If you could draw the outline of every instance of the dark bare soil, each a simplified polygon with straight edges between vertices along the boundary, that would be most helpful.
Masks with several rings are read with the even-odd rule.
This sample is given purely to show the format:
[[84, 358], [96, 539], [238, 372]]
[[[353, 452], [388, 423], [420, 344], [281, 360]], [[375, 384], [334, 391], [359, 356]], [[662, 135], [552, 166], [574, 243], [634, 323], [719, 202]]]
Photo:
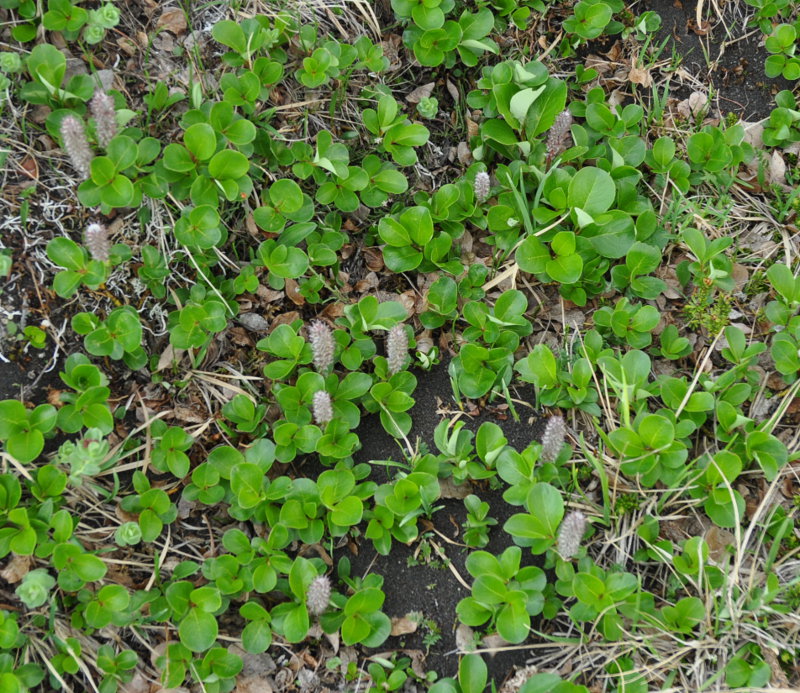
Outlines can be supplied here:
[[[696, 2], [689, 0], [645, 0], [639, 10], [653, 10], [661, 16], [662, 24], [654, 43], [659, 46], [667, 38], [671, 38], [660, 57], [666, 60], [673, 49], [681, 57], [681, 66], [707, 88], [711, 88], [716, 94], [715, 104], [722, 114], [733, 112], [746, 121], [759, 120], [768, 117], [774, 105], [774, 95], [780, 90], [792, 87], [783, 79], [768, 79], [764, 74], [764, 62], [769, 55], [763, 46], [763, 34], [755, 27], [746, 27], [741, 15], [735, 15], [736, 8], [730, 5], [723, 9], [723, 21], [712, 19], [698, 26], [696, 19]], [[690, 84], [681, 84], [677, 78], [670, 82], [671, 95], [683, 99], [696, 89]], [[707, 3], [703, 9], [703, 17], [714, 16]]]
[[[420, 540], [408, 546], [394, 542], [389, 556], [379, 556], [368, 540], [362, 540], [357, 555], [345, 548], [335, 558], [345, 555], [350, 558], [353, 574], [361, 576], [372, 571], [383, 576], [386, 599], [383, 610], [388, 616], [400, 618], [411, 612], [421, 612], [424, 618], [436, 622], [442, 637], [428, 649], [423, 641], [429, 631], [423, 625], [413, 634], [390, 638], [382, 647], [382, 651], [394, 648], [428, 651], [424, 668], [436, 671], [441, 677], [457, 674], [458, 661], [456, 639], [456, 606], [459, 600], [469, 595], [433, 545], [438, 546], [461, 577], [470, 585], [472, 580], [464, 564], [471, 550], [463, 545], [463, 529], [466, 513], [462, 500], [443, 499], [436, 504], [441, 507], [430, 520], [420, 521]], [[418, 386], [414, 393], [416, 404], [410, 412], [414, 423], [409, 438], [413, 445], [418, 440], [432, 452], [437, 452], [433, 438], [434, 427], [444, 418], [452, 418], [459, 409], [454, 401], [446, 364], [442, 362], [429, 373], [417, 372]], [[484, 406], [475, 417], [463, 416], [468, 429], [474, 431], [485, 421], [493, 421], [501, 427], [511, 446], [521, 450], [540, 438], [544, 428], [544, 418], [531, 416], [532, 409], [516, 404], [521, 420], [516, 423], [504, 404], [496, 403]], [[357, 432], [363, 446], [355, 456], [357, 462], [380, 460], [403, 461], [399, 445], [383, 429], [377, 416], [366, 417]], [[499, 521], [489, 532], [490, 543], [483, 549], [497, 555], [513, 543], [501, 527], [510, 516], [525, 509], [509, 506], [501, 497], [506, 485], [499, 488], [472, 485], [469, 490], [491, 505], [490, 516]], [[527, 657], [525, 650], [498, 653], [486, 659], [490, 674], [498, 685], [513, 672], [514, 666], [523, 666]], [[388, 480], [387, 472], [394, 468], [376, 465], [373, 479], [379, 483]], [[523, 549], [523, 565], [533, 564], [537, 560]], [[532, 393], [522, 391], [517, 399], [533, 402]]]
[[[63, 353], [54, 352], [54, 346], [50, 331], [45, 349], [38, 350], [20, 335], [25, 324], [39, 326], [44, 316], [42, 310], [38, 308], [38, 299], [28, 276], [12, 273], [11, 281], [0, 281], [0, 352], [8, 361], [0, 359], [0, 400], [11, 399], [41, 403], [46, 401], [47, 388], [61, 382], [57, 376], [64, 357]], [[9, 322], [13, 322], [18, 332], [11, 336]], [[52, 363], [55, 354], [56, 364]]]

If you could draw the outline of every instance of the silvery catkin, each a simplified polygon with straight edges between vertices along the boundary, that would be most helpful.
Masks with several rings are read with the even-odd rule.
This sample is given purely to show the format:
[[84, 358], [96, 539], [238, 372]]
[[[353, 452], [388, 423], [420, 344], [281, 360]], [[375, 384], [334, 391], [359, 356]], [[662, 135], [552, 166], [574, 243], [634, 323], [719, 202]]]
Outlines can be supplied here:
[[475, 197], [478, 203], [482, 203], [488, 199], [490, 191], [490, 179], [488, 173], [481, 171], [475, 175], [473, 190], [474, 190]]
[[90, 110], [92, 115], [95, 120], [95, 131], [98, 143], [106, 148], [117, 132], [116, 112], [113, 97], [102, 91], [96, 91], [90, 103]]
[[570, 132], [570, 128], [573, 122], [573, 118], [569, 110], [564, 109], [556, 118], [553, 125], [549, 131], [546, 144], [547, 150], [547, 161], [550, 162], [559, 154], [563, 151], [565, 140]]
[[392, 327], [389, 331], [386, 344], [387, 354], [387, 364], [390, 375], [394, 375], [402, 370], [406, 362], [408, 355], [409, 342], [407, 333], [404, 324], [400, 323]]
[[331, 397], [327, 391], [321, 390], [314, 393], [312, 400], [312, 409], [315, 422], [320, 426], [324, 426], [333, 419], [333, 413]]
[[312, 322], [308, 329], [308, 336], [312, 348], [313, 360], [316, 370], [321, 374], [326, 374], [332, 368], [334, 359], [335, 347], [332, 333], [328, 326], [321, 321], [317, 320]]
[[580, 548], [582, 539], [586, 529], [587, 520], [585, 515], [579, 511], [573, 511], [563, 520], [558, 532], [557, 543], [557, 550], [561, 557], [568, 560], [574, 557]]
[[89, 145], [85, 132], [84, 125], [79, 119], [72, 115], [68, 115], [61, 120], [60, 131], [65, 149], [75, 170], [85, 178], [88, 178], [90, 171], [90, 165], [94, 155]]
[[561, 416], [555, 415], [548, 419], [541, 443], [542, 449], [540, 459], [545, 462], [552, 462], [556, 460], [563, 446], [565, 437], [566, 428], [564, 420]]
[[329, 578], [323, 574], [315, 578], [311, 583], [308, 588], [306, 596], [306, 603], [309, 613], [313, 615], [318, 616], [325, 612], [329, 603], [331, 592], [331, 586]]
[[110, 243], [107, 230], [103, 225], [96, 223], [92, 223], [87, 227], [85, 237], [85, 245], [93, 259], [102, 262], [108, 262], [110, 258]]

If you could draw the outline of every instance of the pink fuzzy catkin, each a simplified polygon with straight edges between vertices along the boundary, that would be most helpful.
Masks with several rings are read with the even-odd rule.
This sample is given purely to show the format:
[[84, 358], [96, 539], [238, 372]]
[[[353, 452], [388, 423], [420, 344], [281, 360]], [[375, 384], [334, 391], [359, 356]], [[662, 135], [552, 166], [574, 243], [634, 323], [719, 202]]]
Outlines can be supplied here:
[[335, 354], [335, 346], [332, 333], [329, 327], [322, 321], [316, 320], [308, 327], [308, 338], [312, 348], [313, 362], [318, 373], [325, 375], [332, 368]]
[[60, 131], [65, 149], [75, 170], [85, 178], [89, 178], [91, 162], [94, 156], [87, 139], [83, 123], [76, 116], [68, 115], [61, 120]]
[[581, 541], [586, 530], [587, 520], [585, 515], [579, 511], [573, 511], [564, 518], [558, 531], [557, 542], [557, 550], [561, 557], [568, 560], [576, 556], [581, 545]]
[[546, 144], [547, 152], [547, 161], [550, 162], [565, 149], [565, 141], [570, 133], [570, 129], [573, 122], [573, 118], [569, 110], [563, 110], [556, 118], [553, 125], [549, 130]]
[[96, 91], [90, 103], [90, 110], [95, 122], [95, 131], [98, 143], [102, 146], [107, 147], [109, 143], [117, 133], [116, 112], [113, 97], [102, 91]]
[[475, 198], [478, 203], [483, 203], [488, 199], [490, 192], [490, 178], [488, 173], [481, 171], [475, 175], [473, 190], [474, 190]]
[[405, 365], [408, 356], [409, 342], [407, 332], [403, 323], [393, 326], [389, 331], [386, 342], [387, 356], [387, 362], [389, 374], [393, 375], [402, 370]]
[[85, 237], [85, 245], [93, 259], [102, 262], [108, 262], [110, 258], [110, 243], [107, 230], [103, 225], [96, 223], [92, 223], [87, 227]]
[[323, 574], [315, 578], [308, 587], [306, 595], [306, 603], [309, 613], [315, 616], [319, 616], [325, 612], [329, 603], [331, 592], [331, 584], [329, 578]]
[[327, 391], [321, 390], [314, 393], [312, 400], [312, 407], [314, 419], [317, 425], [324, 426], [333, 419], [333, 410], [331, 397]]
[[547, 422], [541, 443], [542, 447], [540, 458], [543, 462], [554, 462], [558, 456], [564, 443], [566, 428], [564, 420], [561, 416], [550, 416]]

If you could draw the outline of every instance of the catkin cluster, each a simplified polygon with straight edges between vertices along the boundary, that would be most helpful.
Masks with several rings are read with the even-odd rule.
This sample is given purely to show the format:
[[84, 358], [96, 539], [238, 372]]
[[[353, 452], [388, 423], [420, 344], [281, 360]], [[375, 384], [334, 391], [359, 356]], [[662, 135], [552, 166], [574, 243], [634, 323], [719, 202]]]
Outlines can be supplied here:
[[490, 178], [488, 173], [482, 171], [475, 174], [474, 184], [473, 188], [476, 200], [478, 203], [482, 203], [488, 199], [490, 192]]
[[568, 560], [576, 556], [581, 545], [581, 541], [586, 530], [587, 520], [586, 516], [580, 511], [573, 511], [564, 518], [559, 529], [557, 539], [557, 550], [561, 557]]
[[328, 606], [331, 594], [331, 584], [329, 578], [324, 575], [319, 575], [311, 583], [308, 588], [306, 596], [306, 603], [309, 613], [315, 616], [318, 616], [324, 613]]
[[333, 419], [333, 414], [332, 401], [330, 395], [327, 391], [321, 390], [314, 393], [312, 400], [312, 409], [315, 422], [320, 426], [324, 426]]
[[545, 462], [552, 462], [556, 460], [564, 444], [566, 430], [566, 426], [563, 417], [557, 415], [549, 417], [541, 442], [542, 448], [540, 459]]
[[389, 374], [393, 375], [401, 371], [405, 365], [408, 356], [409, 342], [407, 333], [404, 324], [400, 323], [392, 327], [389, 331], [386, 343], [387, 357], [387, 362]]
[[[83, 121], [74, 115], [68, 115], [62, 119], [60, 126], [60, 132], [64, 147], [75, 170], [85, 178], [89, 177], [91, 170], [91, 164], [94, 154], [87, 138]], [[102, 147], [106, 148], [117, 133], [116, 111], [113, 98], [105, 92], [98, 90], [94, 95], [89, 104], [90, 113], [95, 122], [95, 133], [97, 141]]]
[[87, 227], [85, 235], [85, 245], [93, 259], [102, 262], [108, 262], [110, 258], [110, 249], [111, 245], [106, 227], [101, 224], [93, 223]]
[[90, 108], [91, 114], [95, 121], [95, 131], [98, 143], [106, 148], [117, 132], [116, 112], [113, 97], [102, 91], [97, 91], [94, 95], [90, 103]]
[[327, 374], [333, 366], [335, 350], [335, 346], [333, 336], [329, 327], [321, 321], [316, 320], [308, 327], [308, 337], [311, 345], [313, 357], [313, 362], [317, 372], [323, 375]]
[[551, 161], [566, 148], [565, 142], [570, 133], [570, 129], [573, 122], [573, 117], [569, 110], [563, 110], [556, 118], [553, 125], [549, 130], [546, 144], [547, 154], [547, 162]]
[[61, 120], [60, 132], [65, 149], [75, 170], [83, 177], [88, 178], [90, 171], [90, 165], [94, 155], [88, 142], [85, 131], [83, 122], [74, 116], [68, 115]]

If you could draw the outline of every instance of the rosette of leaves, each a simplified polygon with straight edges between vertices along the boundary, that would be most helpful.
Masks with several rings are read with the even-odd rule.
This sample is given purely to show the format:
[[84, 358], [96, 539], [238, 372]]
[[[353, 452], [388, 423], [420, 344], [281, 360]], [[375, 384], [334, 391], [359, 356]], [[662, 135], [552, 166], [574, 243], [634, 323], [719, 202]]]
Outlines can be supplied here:
[[374, 154], [369, 154], [362, 160], [361, 165], [368, 177], [366, 186], [360, 191], [359, 196], [362, 202], [369, 207], [374, 208], [380, 207], [388, 200], [390, 195], [400, 195], [408, 190], [408, 180], [391, 162], [384, 161]]
[[131, 255], [130, 248], [123, 244], [115, 244], [110, 251], [110, 263], [91, 258], [87, 250], [70, 239], [63, 237], [57, 237], [48, 242], [46, 250], [47, 256], [55, 265], [64, 268], [56, 274], [53, 283], [53, 290], [63, 298], [71, 298], [82, 284], [91, 289], [96, 289], [105, 282], [110, 273], [110, 266], [115, 266], [129, 259]]
[[108, 378], [82, 353], [70, 354], [65, 363], [64, 371], [59, 374], [63, 382], [74, 391], [70, 392], [64, 391], [59, 395], [63, 404], [58, 411], [58, 427], [66, 433], [76, 433], [83, 428], [99, 428], [105, 436], [113, 430], [114, 420], [107, 402], [110, 394]]
[[643, 486], [650, 488], [660, 481], [664, 483], [676, 483], [684, 475], [684, 465], [689, 453], [684, 442], [676, 438], [675, 424], [667, 417], [660, 414], [643, 414], [638, 416], [628, 425], [622, 426], [610, 432], [607, 439], [610, 447], [621, 459], [620, 469], [628, 476], [636, 476]]
[[767, 77], [772, 78], [780, 76], [788, 80], [795, 80], [800, 79], [800, 57], [796, 56], [797, 51], [798, 31], [796, 24], [781, 23], [774, 28], [771, 35], [765, 40], [765, 48], [771, 55], [766, 59], [764, 67]]
[[623, 297], [618, 300], [613, 308], [609, 306], [603, 306], [594, 313], [594, 319], [600, 333], [618, 343], [625, 343], [637, 349], [649, 346], [652, 341], [652, 331], [656, 326], [661, 318], [659, 311], [653, 306], [630, 303], [627, 298]]
[[776, 107], [771, 112], [768, 121], [765, 125], [762, 138], [765, 146], [784, 146], [789, 143], [800, 141], [800, 110], [793, 94], [788, 90], [782, 90], [775, 97]]
[[538, 61], [523, 63], [516, 61], [505, 61], [484, 70], [483, 76], [477, 81], [477, 89], [468, 94], [467, 101], [470, 107], [482, 109], [485, 118], [480, 127], [482, 145], [478, 150], [478, 155], [482, 154], [484, 148], [490, 148], [512, 160], [517, 158], [519, 150], [524, 154], [531, 152], [531, 142], [551, 128], [556, 118], [565, 108], [568, 88], [564, 81], [550, 76], [546, 67]]
[[131, 306], [122, 306], [111, 311], [104, 320], [93, 313], [81, 312], [72, 317], [71, 324], [76, 333], [84, 335], [84, 346], [89, 353], [95, 356], [107, 356], [115, 360], [123, 359], [127, 366], [136, 371], [147, 363], [147, 356], [142, 346], [142, 327], [137, 311]]
[[381, 238], [386, 244], [383, 251], [385, 265], [394, 272], [400, 273], [417, 269], [424, 272], [430, 272], [440, 269], [454, 275], [462, 274], [463, 267], [458, 259], [451, 256], [456, 255], [451, 235], [445, 232], [435, 233], [434, 225], [430, 210], [420, 205], [408, 208], [397, 216], [385, 216], [379, 221], [378, 232]]
[[[177, 348], [186, 349], [198, 349], [202, 350], [207, 346], [214, 334], [223, 331], [228, 323], [228, 313], [233, 311], [230, 302], [223, 303], [218, 297], [216, 293], [209, 293], [201, 284], [194, 284], [189, 292], [180, 289], [178, 294], [181, 300], [181, 308], [168, 314], [167, 325], [170, 335], [170, 343]], [[239, 304], [234, 304], [237, 309]]]
[[26, 409], [21, 401], [8, 399], [0, 402], [0, 441], [4, 441], [6, 452], [22, 463], [31, 462], [37, 458], [44, 448], [45, 435], [50, 433], [56, 425], [57, 419], [57, 413], [54, 407], [48, 404], [42, 404], [31, 410]]
[[443, 64], [447, 67], [454, 67], [457, 57], [466, 65], [471, 67], [477, 65], [479, 58], [486, 52], [497, 54], [500, 50], [495, 41], [487, 37], [494, 30], [494, 15], [488, 8], [484, 8], [475, 13], [464, 11], [457, 21], [453, 20], [438, 22], [426, 22], [424, 26], [414, 21], [404, 32], [404, 43], [411, 48], [420, 64], [427, 67], [433, 67]]
[[55, 463], [68, 466], [70, 470], [69, 481], [73, 486], [81, 486], [84, 477], [90, 477], [100, 472], [103, 468], [104, 463], [112, 461], [106, 459], [110, 450], [110, 446], [103, 432], [99, 429], [89, 429], [84, 433], [83, 438], [76, 443], [72, 441], [65, 441], [59, 448]]
[[378, 109], [366, 108], [362, 113], [362, 120], [366, 128], [373, 136], [379, 152], [386, 152], [390, 154], [395, 163], [401, 166], [413, 166], [417, 161], [417, 155], [413, 148], [421, 146], [427, 142], [430, 134], [427, 128], [418, 123], [412, 123], [405, 114], [400, 112], [399, 104], [392, 96], [384, 94], [378, 98]]
[[173, 142], [165, 147], [159, 166], [159, 171], [170, 184], [170, 192], [179, 200], [190, 198], [193, 204], [217, 207], [220, 201], [220, 192], [229, 202], [249, 196], [253, 189], [253, 184], [248, 174], [250, 163], [247, 156], [237, 149], [231, 149], [224, 146], [224, 139], [209, 122], [192, 122], [183, 132], [183, 144]]
[[547, 584], [546, 576], [540, 568], [534, 566], [520, 567], [522, 552], [518, 546], [509, 546], [497, 557], [485, 551], [475, 551], [468, 556], [466, 563], [467, 570], [474, 579], [471, 596], [463, 599], [457, 605], [459, 620], [469, 626], [480, 626], [488, 622], [497, 629], [498, 634], [505, 640], [514, 644], [523, 642], [530, 633], [531, 617], [542, 612], [544, 605], [544, 590]]
[[369, 522], [364, 536], [372, 541], [376, 551], [382, 555], [389, 555], [393, 539], [407, 544], [415, 540], [419, 535], [418, 518], [424, 515], [430, 515], [434, 509], [433, 505], [442, 492], [437, 477], [439, 465], [438, 459], [432, 455], [426, 455], [417, 461], [412, 472], [404, 475], [392, 482], [381, 485], [374, 492], [375, 506], [365, 515]]
[[566, 33], [576, 37], [575, 44], [585, 42], [596, 38], [605, 33], [610, 35], [618, 33], [624, 28], [620, 22], [612, 21], [613, 14], [624, 10], [624, 3], [620, 0], [582, 0], [573, 7], [574, 14], [564, 20], [563, 28]]
[[51, 43], [41, 43], [33, 48], [25, 61], [25, 66], [31, 79], [30, 82], [23, 83], [20, 89], [20, 97], [31, 104], [46, 105], [54, 109], [65, 108], [83, 108], [94, 92], [96, 85], [94, 78], [87, 74], [73, 75], [65, 85], [64, 82], [66, 71], [66, 56]]
[[78, 197], [82, 204], [88, 207], [100, 206], [104, 214], [108, 214], [112, 209], [140, 205], [145, 190], [151, 197], [163, 197], [166, 192], [159, 189], [156, 178], [147, 178], [143, 175], [151, 169], [147, 166], [156, 159], [161, 150], [161, 144], [157, 139], [149, 137], [143, 138], [138, 142], [128, 135], [117, 135], [108, 144], [104, 155], [94, 157], [91, 162], [89, 179], [83, 182], [78, 189]]

